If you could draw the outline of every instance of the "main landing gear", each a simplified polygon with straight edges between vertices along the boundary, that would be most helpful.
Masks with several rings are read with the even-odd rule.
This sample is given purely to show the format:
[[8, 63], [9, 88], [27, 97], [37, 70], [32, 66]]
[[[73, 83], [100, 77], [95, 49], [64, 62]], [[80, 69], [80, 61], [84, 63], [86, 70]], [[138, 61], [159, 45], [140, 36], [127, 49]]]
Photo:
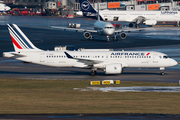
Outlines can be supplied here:
[[131, 23], [130, 22], [129, 27], [133, 27], [133, 23]]
[[164, 72], [165, 68], [163, 66], [161, 69], [160, 67], [160, 72], [161, 70], [160, 75], [164, 75], [165, 73]]
[[94, 39], [92, 35], [89, 37], [90, 42], [91, 41], [95, 40]]
[[96, 70], [98, 69], [92, 68], [91, 71], [91, 76], [95, 76], [97, 74]]
[[[131, 23], [130, 22], [129, 27], [133, 27], [133, 23]], [[135, 24], [135, 27], [138, 28], [139, 28], [139, 24]]]
[[118, 41], [118, 39], [116, 35], [116, 33], [113, 37], [113, 41]]

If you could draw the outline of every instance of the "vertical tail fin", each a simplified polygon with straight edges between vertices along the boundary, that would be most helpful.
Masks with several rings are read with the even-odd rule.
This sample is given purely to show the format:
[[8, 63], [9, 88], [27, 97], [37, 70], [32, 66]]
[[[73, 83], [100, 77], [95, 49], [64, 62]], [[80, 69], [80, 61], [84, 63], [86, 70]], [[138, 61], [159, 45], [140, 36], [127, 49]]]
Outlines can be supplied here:
[[97, 13], [97, 12], [92, 6], [88, 0], [79, 0], [80, 4], [80, 5], [82, 12], [86, 12]]
[[[80, 4], [80, 5], [82, 12], [86, 12], [89, 13], [87, 12], [91, 13], [96, 14], [98, 17], [98, 21], [103, 20], [100, 14], [99, 13], [99, 1], [98, 4], [98, 12], [95, 8], [94, 10], [94, 6], [93, 8], [92, 6], [88, 0], [79, 0]], [[99, 15], [97, 15], [97, 14], [98, 14]]]
[[8, 29], [13, 43], [14, 48], [16, 52], [19, 51], [43, 51], [39, 49], [34, 46], [31, 42], [26, 36], [19, 28], [16, 24], [6, 24], [8, 25]]

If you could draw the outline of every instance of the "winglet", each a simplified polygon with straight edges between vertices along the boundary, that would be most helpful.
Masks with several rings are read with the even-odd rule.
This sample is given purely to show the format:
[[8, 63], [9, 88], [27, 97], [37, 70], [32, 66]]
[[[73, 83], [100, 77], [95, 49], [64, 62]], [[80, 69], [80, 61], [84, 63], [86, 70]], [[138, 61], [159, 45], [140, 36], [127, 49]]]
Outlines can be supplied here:
[[66, 54], [67, 58], [73, 59], [73, 57], [66, 52], [63, 52]]

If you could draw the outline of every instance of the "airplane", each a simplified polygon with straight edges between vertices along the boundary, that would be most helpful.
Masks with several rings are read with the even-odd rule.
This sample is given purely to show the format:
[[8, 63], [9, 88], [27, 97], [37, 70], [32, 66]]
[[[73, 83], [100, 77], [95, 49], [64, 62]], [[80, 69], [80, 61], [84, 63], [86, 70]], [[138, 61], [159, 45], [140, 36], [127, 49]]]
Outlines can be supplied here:
[[[52, 28], [63, 29], [64, 31], [67, 30], [73, 30], [77, 32], [79, 31], [80, 32], [84, 32], [83, 37], [84, 35], [84, 38], [91, 40], [93, 40], [93, 36], [91, 35], [96, 34], [103, 36], [106, 36], [107, 37], [107, 41], [109, 41], [109, 37], [112, 35], [114, 35], [113, 37], [113, 41], [117, 41], [118, 39], [117, 40], [117, 35], [115, 34], [119, 34], [121, 39], [125, 39], [127, 35], [126, 36], [125, 32], [136, 31], [138, 30], [136, 29], [119, 29], [115, 30], [115, 27], [109, 22], [100, 21], [100, 18], [98, 14], [98, 19], [94, 24], [94, 30], [92, 29], [87, 29], [71, 28], [63, 27], [55, 26], [51, 26]], [[82, 7], [86, 7], [88, 6], [84, 4], [80, 4], [84, 6]], [[92, 8], [92, 6], [89, 7]], [[141, 31], [140, 28], [139, 31]], [[90, 4], [88, 1], [87, 2]], [[81, 3], [81, 0], [80, 1]]]
[[[129, 22], [129, 27], [133, 27], [133, 25], [134, 23], [137, 28], [139, 27], [139, 24], [152, 25], [156, 25], [158, 21], [159, 22], [172, 22], [176, 21], [177, 22], [177, 26], [179, 26], [180, 16], [180, 11], [125, 11], [111, 10], [105, 9], [107, 10], [99, 10], [99, 15], [100, 15], [102, 20], [107, 21], [120, 21]], [[79, 0], [80, 2], [81, 10], [84, 12], [88, 13], [97, 14], [97, 10], [94, 9], [91, 5], [88, 0]]]
[[0, 12], [5, 12], [10, 10], [11, 8], [10, 7], [5, 5], [6, 4], [0, 3]]
[[101, 69], [102, 70], [107, 74], [120, 74], [122, 73], [124, 68], [160, 68], [161, 72], [161, 75], [165, 75], [164, 74], [165, 67], [169, 67], [177, 65], [177, 63], [174, 59], [170, 58], [165, 54], [159, 52], [143, 51], [102, 51], [98, 50], [94, 51], [95, 50], [83, 51], [70, 51], [66, 50], [58, 51], [45, 51], [38, 48], [33, 45], [33, 44], [20, 29], [16, 24], [6, 24], [8, 25], [8, 29], [12, 40], [15, 51], [13, 52], [3, 52], [3, 56], [5, 57], [12, 58], [22, 61], [37, 64], [54, 67], [74, 67], [91, 69], [91, 76], [93, 76], [97, 74], [97, 69]]

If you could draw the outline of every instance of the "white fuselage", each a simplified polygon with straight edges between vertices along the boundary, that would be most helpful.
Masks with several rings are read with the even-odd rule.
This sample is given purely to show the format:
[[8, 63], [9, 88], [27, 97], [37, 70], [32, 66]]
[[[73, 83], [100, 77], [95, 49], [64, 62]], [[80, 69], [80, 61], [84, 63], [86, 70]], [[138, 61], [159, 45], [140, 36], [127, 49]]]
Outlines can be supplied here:
[[106, 65], [111, 64], [121, 64], [123, 69], [124, 68], [128, 67], [135, 68], [153, 68], [170, 67], [176, 65], [177, 63], [176, 61], [170, 58], [167, 58], [167, 55], [159, 52], [136, 51], [66, 51], [70, 55], [75, 58], [73, 59], [67, 58], [67, 57], [64, 52], [64, 51], [36, 51], [38, 52], [32, 51], [33, 52], [27, 51], [29, 52], [19, 52], [21, 53], [13, 52], [5, 52], [3, 53], [4, 57], [12, 57], [16, 54], [18, 56], [23, 56], [21, 57], [14, 57], [15, 59], [19, 60], [33, 63], [38, 64], [55, 67], [72, 67], [87, 68], [91, 68], [90, 63], [82, 62], [79, 61], [79, 59], [84, 60], [94, 61], [97, 63], [93, 63], [93, 66], [97, 68], [104, 69]]
[[114, 34], [115, 29], [113, 25], [111, 23], [100, 21], [98, 21], [94, 23], [94, 29], [98, 31], [97, 33], [100, 35], [104, 35], [109, 36], [113, 34]]
[[180, 12], [178, 11], [115, 11], [107, 10], [103, 10], [99, 13], [103, 19], [104, 20], [109, 21], [113, 21], [114, 17], [118, 17], [118, 20], [117, 21], [136, 22], [134, 20], [139, 17], [143, 17], [147, 20], [151, 20], [162, 21], [162, 22], [167, 21], [180, 21]]
[[0, 3], [0, 12], [9, 11], [11, 8], [10, 7], [5, 5], [6, 4]]

